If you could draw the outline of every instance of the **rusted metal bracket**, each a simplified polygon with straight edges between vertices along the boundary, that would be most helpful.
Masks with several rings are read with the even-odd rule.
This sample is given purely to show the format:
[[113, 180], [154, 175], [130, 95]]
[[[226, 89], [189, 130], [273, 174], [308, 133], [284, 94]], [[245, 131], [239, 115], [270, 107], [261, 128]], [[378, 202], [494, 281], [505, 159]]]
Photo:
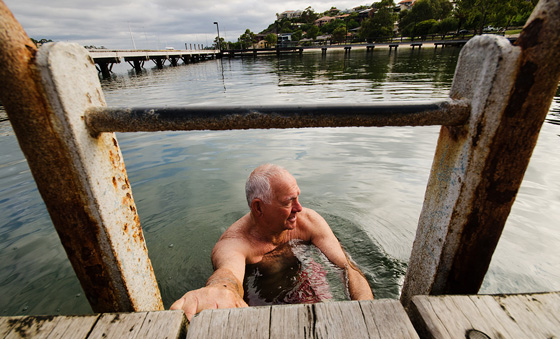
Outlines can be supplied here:
[[474, 294], [478, 292], [515, 198], [560, 78], [560, 1], [540, 1], [522, 32], [516, 46], [512, 46], [507, 39], [495, 36], [481, 36], [470, 40], [461, 52], [451, 92], [452, 99], [466, 98], [471, 101], [471, 114], [467, 124], [457, 127], [443, 126], [441, 130], [401, 298], [402, 303], [407, 307], [413, 294]]
[[183, 130], [213, 130], [318, 127], [373, 126], [393, 126], [462, 125], [467, 121], [470, 110], [469, 101], [448, 99], [432, 102], [418, 102], [362, 104], [298, 105], [266, 106], [211, 106], [164, 108], [123, 108], [101, 107], [89, 109], [86, 115], [86, 123], [94, 135], [101, 132], [121, 132]]
[[0, 95], [18, 140], [58, 234], [94, 312], [135, 311], [163, 310], [160, 294], [150, 261], [119, 146], [114, 133], [104, 133], [93, 139], [84, 122], [85, 110], [105, 104], [96, 69], [86, 50], [75, 44], [46, 44], [38, 51], [2, 1], [0, 2]]

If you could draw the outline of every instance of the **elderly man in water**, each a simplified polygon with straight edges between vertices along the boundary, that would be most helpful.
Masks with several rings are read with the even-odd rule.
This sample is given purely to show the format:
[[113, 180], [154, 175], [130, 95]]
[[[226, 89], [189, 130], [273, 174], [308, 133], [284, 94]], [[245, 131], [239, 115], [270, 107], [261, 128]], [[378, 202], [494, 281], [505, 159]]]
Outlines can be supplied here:
[[248, 307], [244, 299], [243, 281], [246, 275], [246, 267], [259, 264], [262, 272], [266, 272], [268, 268], [280, 265], [286, 251], [286, 243], [295, 240], [300, 240], [314, 245], [335, 265], [345, 270], [350, 297], [354, 300], [373, 299], [373, 293], [363, 274], [349, 259], [327, 223], [318, 213], [301, 205], [298, 200], [300, 190], [294, 177], [285, 169], [276, 165], [267, 164], [257, 167], [250, 175], [246, 184], [246, 193], [250, 211], [227, 229], [216, 244], [212, 252], [212, 263], [215, 270], [204, 287], [187, 293], [172, 305], [170, 309], [182, 309], [189, 320], [197, 313], [205, 309]]

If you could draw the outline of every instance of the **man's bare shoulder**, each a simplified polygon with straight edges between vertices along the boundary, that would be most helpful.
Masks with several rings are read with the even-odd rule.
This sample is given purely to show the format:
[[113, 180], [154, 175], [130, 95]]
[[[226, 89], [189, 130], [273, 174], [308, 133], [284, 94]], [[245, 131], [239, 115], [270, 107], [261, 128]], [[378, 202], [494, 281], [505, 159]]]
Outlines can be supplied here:
[[[300, 230], [303, 234], [301, 235], [306, 235], [310, 237], [317, 234], [317, 233], [321, 233], [327, 230], [331, 230], [324, 218], [317, 212], [309, 208], [303, 208], [302, 212], [299, 213], [298, 218], [298, 226]], [[308, 240], [307, 238], [303, 240]]]
[[233, 254], [240, 255], [246, 257], [248, 253], [249, 245], [245, 236], [247, 219], [247, 214], [229, 227], [221, 236], [213, 248], [211, 258], [215, 266], [216, 262], [225, 259]]
[[308, 226], [317, 226], [317, 224], [327, 225], [327, 224], [324, 218], [317, 212], [312, 209], [308, 208], [303, 208], [302, 212], [298, 215], [299, 222], [303, 224], [301, 225]]
[[241, 239], [242, 240], [246, 239], [246, 235], [248, 231], [250, 220], [249, 214], [246, 214], [234, 223], [223, 233], [218, 242], [218, 243], [224, 240], [233, 240], [231, 239], [237, 240]]

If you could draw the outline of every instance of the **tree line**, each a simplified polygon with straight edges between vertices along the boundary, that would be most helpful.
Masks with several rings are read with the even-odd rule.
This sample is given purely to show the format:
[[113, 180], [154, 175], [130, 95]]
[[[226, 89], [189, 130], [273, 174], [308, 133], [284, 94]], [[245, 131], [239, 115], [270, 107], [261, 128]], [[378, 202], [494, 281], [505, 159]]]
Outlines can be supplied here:
[[[276, 44], [277, 35], [283, 33], [291, 33], [291, 41], [298, 41], [305, 39], [315, 40], [319, 35], [329, 35], [332, 42], [343, 42], [349, 36], [348, 32], [355, 32], [352, 36], [362, 41], [374, 41], [398, 35], [409, 37], [424, 36], [431, 34], [444, 34], [452, 32], [458, 33], [465, 30], [474, 33], [482, 34], [485, 28], [489, 26], [502, 28], [504, 30], [510, 27], [522, 26], [528, 18], [538, 0], [455, 0], [455, 6], [448, 0], [418, 0], [409, 9], [403, 10], [392, 0], [382, 0], [369, 6], [362, 6], [347, 15], [334, 7], [322, 13], [316, 13], [311, 6], [302, 11], [301, 16], [292, 18], [280, 18], [277, 13], [277, 20], [259, 33], [265, 35], [265, 40], [269, 46]], [[228, 42], [230, 48], [249, 48], [257, 41], [257, 35], [248, 29], [239, 37], [237, 42]], [[340, 17], [320, 26], [315, 25], [315, 20], [324, 16]], [[358, 12], [372, 8], [366, 16], [360, 16]], [[225, 46], [225, 41], [221, 39], [221, 45]]]

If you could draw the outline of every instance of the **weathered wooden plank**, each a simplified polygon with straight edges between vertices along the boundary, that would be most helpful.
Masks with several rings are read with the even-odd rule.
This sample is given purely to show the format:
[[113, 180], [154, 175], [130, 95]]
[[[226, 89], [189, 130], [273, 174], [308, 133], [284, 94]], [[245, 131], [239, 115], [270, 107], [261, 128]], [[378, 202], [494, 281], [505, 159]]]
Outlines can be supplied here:
[[206, 310], [194, 317], [188, 329], [187, 338], [235, 338], [239, 337], [266, 338], [358, 338], [366, 337], [375, 338], [419, 338], [416, 333], [402, 306], [397, 300], [378, 300], [371, 302], [361, 301], [333, 302], [303, 305], [283, 305], [267, 307], [255, 307], [236, 309], [214, 310]]
[[171, 339], [184, 338], [186, 335], [186, 324], [187, 320], [185, 314], [181, 309], [176, 311], [170, 311], [148, 312], [137, 335], [140, 338], [166, 338]]
[[270, 336], [269, 332], [270, 320], [270, 307], [251, 307], [245, 308], [230, 309], [228, 321], [228, 335], [232, 338], [264, 338], [268, 339]]
[[56, 326], [60, 318], [53, 316], [26, 316], [24, 317], [18, 317], [10, 319], [7, 322], [11, 328], [11, 330], [5, 337], [6, 339], [25, 338], [47, 338]]
[[526, 297], [530, 297], [535, 300], [541, 303], [542, 307], [549, 313], [547, 313], [551, 318], [556, 320], [556, 322], [560, 323], [560, 292], [552, 292], [554, 293], [532, 294]]
[[418, 332], [422, 337], [431, 338], [464, 338], [468, 330], [478, 330], [493, 338], [551, 338], [560, 334], [560, 323], [555, 312], [560, 308], [560, 300], [557, 293], [538, 295], [539, 299], [531, 295], [493, 296], [478, 295], [472, 296], [413, 296], [410, 311], [412, 320]]
[[97, 322], [88, 338], [88, 339], [107, 338], [113, 338], [136, 337], [140, 330], [148, 312], [139, 312], [137, 313], [112, 313], [102, 314]]
[[560, 334], [560, 300], [558, 292], [549, 294], [535, 295], [523, 295], [495, 296], [494, 298], [508, 316], [522, 328], [536, 338], [552, 338]]
[[23, 318], [23, 316], [15, 316], [11, 317], [0, 317], [0, 337], [3, 338], [11, 331], [19, 319]]
[[[496, 301], [495, 299], [490, 296], [482, 296], [474, 295], [468, 297], [474, 304], [479, 314], [478, 319], [481, 324], [485, 323], [486, 325], [483, 329], [475, 328], [474, 329], [480, 330], [486, 333], [492, 337], [497, 337], [501, 335], [504, 337], [517, 338], [525, 338], [530, 337], [531, 333], [523, 330], [515, 321], [508, 316]], [[462, 296], [453, 296], [452, 298], [456, 299], [458, 304], [466, 298]]]
[[86, 109], [106, 105], [95, 65], [86, 50], [76, 44], [58, 43], [44, 45], [38, 50], [2, 1], [0, 2], [0, 97], [42, 197], [68, 256], [92, 307], [95, 312], [143, 311], [164, 309], [147, 250], [120, 149], [114, 133], [104, 133], [92, 137], [83, 120]]
[[437, 317], [438, 306], [435, 307], [430, 303], [423, 299], [425, 296], [416, 296], [411, 298], [409, 309], [407, 310], [410, 318], [418, 334], [423, 338], [451, 338], [451, 337], [443, 323]]
[[204, 310], [194, 316], [191, 320], [190, 324], [187, 325], [187, 339], [202, 338], [208, 338], [208, 334], [210, 330], [210, 326], [211, 322], [214, 326], [223, 326], [224, 324], [220, 324], [216, 321], [212, 323], [212, 318], [213, 314], [212, 310]]
[[11, 331], [11, 327], [9, 326], [8, 325], [8, 317], [0, 317], [0, 337], [2, 337], [3, 338], [7, 333]]
[[450, 95], [454, 99], [469, 99], [471, 103], [470, 120], [462, 127], [443, 126], [440, 134], [401, 298], [406, 309], [413, 295], [432, 294], [477, 294], [483, 280], [527, 167], [540, 130], [560, 79], [560, 6], [559, 1], [540, 1], [522, 32], [515, 47], [504, 37], [479, 36], [470, 40], [461, 51]]
[[228, 324], [230, 309], [225, 309], [223, 310], [218, 310], [206, 311], [210, 314], [207, 332], [202, 336], [198, 336], [198, 338], [226, 338], [230, 331], [228, 327], [229, 323]]
[[368, 332], [369, 338], [419, 338], [414, 328], [403, 307], [398, 300], [390, 300], [361, 301], [359, 302], [361, 307]]
[[314, 338], [314, 320], [313, 305], [307, 304], [303, 304], [301, 305], [284, 305], [272, 307], [271, 311], [270, 334], [270, 339], [297, 338]]
[[191, 323], [188, 328], [187, 338], [270, 338], [269, 330], [270, 322], [270, 307], [248, 307], [250, 308], [227, 309], [207, 310], [203, 311], [192, 319]]
[[313, 305], [315, 312], [315, 338], [357, 338], [366, 336], [368, 331], [359, 302], [355, 301], [349, 301], [345, 302], [338, 302], [318, 303]]
[[192, 319], [191, 323], [188, 328], [187, 338], [227, 338], [229, 333], [231, 333], [229, 327], [229, 319], [230, 309], [221, 309], [219, 310], [207, 310], [203, 311]]
[[97, 320], [100, 315], [93, 315], [91, 316], [58, 316], [58, 322], [54, 328], [47, 337], [52, 339], [59, 338], [76, 338], [74, 339], [86, 338], [88, 334]]

